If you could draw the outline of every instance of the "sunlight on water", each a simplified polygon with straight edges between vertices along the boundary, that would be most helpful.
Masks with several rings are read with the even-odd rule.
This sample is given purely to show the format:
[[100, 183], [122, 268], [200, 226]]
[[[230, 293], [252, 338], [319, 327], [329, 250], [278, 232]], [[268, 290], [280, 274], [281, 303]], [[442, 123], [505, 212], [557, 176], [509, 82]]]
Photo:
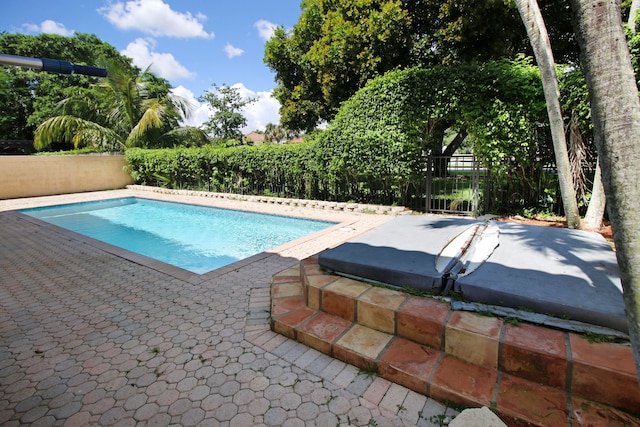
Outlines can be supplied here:
[[83, 203], [25, 210], [21, 212], [59, 226], [193, 272], [201, 274], [270, 249], [328, 227], [335, 223], [215, 208], [135, 198], [128, 198], [107, 201]]

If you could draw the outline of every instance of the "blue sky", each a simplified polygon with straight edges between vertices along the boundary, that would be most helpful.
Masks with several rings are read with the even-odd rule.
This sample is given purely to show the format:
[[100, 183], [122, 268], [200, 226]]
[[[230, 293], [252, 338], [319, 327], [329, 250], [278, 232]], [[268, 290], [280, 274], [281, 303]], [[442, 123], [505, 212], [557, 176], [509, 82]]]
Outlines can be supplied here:
[[[71, 36], [75, 32], [94, 34], [133, 60], [134, 64], [144, 69], [150, 64], [154, 73], [169, 80], [176, 93], [197, 103], [195, 99], [205, 93], [213, 84], [237, 87], [242, 95], [260, 99], [244, 112], [249, 124], [244, 131], [263, 130], [267, 123], [277, 123], [279, 103], [269, 95], [275, 86], [274, 76], [263, 62], [264, 45], [275, 25], [281, 25], [290, 30], [300, 17], [300, 0], [56, 0], [52, 1], [32, 0], [0, 0], [0, 31], [28, 34], [51, 33]], [[198, 125], [211, 113], [203, 105], [196, 105], [193, 117], [187, 124]]]

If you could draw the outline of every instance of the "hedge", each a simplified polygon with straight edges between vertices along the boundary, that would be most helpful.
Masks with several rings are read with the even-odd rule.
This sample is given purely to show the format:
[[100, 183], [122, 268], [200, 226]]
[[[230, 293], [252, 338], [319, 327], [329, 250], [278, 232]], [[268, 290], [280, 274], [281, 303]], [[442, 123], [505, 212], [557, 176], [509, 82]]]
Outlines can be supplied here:
[[[400, 178], [395, 183], [392, 175], [376, 178], [370, 176], [354, 178], [353, 170], [326, 170], [324, 165], [328, 164], [331, 153], [325, 153], [316, 142], [305, 142], [299, 144], [247, 146], [223, 148], [209, 146], [196, 148], [150, 149], [131, 148], [125, 154], [129, 171], [136, 183], [173, 188], [244, 194], [259, 194], [308, 199], [392, 205], [399, 204], [410, 207], [415, 204], [415, 209], [424, 206], [424, 185], [424, 176], [408, 187], [406, 179]], [[400, 152], [397, 158], [390, 160], [397, 165], [406, 164]], [[416, 162], [412, 161], [408, 167], [416, 167]], [[415, 199], [414, 203], [406, 202]]]

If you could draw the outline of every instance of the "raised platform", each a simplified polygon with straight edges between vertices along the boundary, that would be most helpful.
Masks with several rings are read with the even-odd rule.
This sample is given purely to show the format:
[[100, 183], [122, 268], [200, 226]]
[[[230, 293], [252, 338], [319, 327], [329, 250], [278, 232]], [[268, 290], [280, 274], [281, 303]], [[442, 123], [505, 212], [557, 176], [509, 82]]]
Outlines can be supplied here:
[[[456, 282], [460, 289], [464, 300], [515, 308], [524, 308], [538, 313], [549, 314], [627, 332], [628, 328], [615, 253], [602, 236], [597, 233], [559, 228], [530, 226], [512, 223], [498, 222], [499, 234], [499, 245], [482, 265], [470, 274], [459, 278]], [[421, 215], [398, 217], [367, 233], [319, 254], [319, 262], [322, 267], [340, 274], [391, 285], [429, 291], [440, 285], [442, 274], [436, 271], [435, 262], [437, 255], [446, 244], [465, 229], [482, 221], [464, 218], [450, 218], [438, 216]]]
[[286, 270], [273, 277], [271, 289], [272, 329], [326, 354], [443, 402], [448, 401], [471, 407], [491, 406], [508, 425], [560, 426], [595, 425], [617, 426], [640, 425], [640, 388], [637, 381], [631, 348], [627, 345], [607, 343], [592, 343], [580, 335], [523, 323], [514, 324], [499, 318], [482, 316], [474, 313], [452, 311], [448, 304], [429, 297], [418, 297], [323, 272], [316, 256], [301, 262], [299, 267]]

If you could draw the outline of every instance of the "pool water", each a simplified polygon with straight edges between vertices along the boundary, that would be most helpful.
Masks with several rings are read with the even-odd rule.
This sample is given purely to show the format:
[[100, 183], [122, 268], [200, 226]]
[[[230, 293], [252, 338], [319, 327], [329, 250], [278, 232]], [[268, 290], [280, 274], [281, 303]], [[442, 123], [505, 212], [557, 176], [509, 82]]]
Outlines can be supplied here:
[[219, 268], [329, 227], [336, 223], [264, 214], [131, 197], [112, 200], [80, 203], [22, 210], [26, 214], [75, 232], [158, 260], [200, 274]]

